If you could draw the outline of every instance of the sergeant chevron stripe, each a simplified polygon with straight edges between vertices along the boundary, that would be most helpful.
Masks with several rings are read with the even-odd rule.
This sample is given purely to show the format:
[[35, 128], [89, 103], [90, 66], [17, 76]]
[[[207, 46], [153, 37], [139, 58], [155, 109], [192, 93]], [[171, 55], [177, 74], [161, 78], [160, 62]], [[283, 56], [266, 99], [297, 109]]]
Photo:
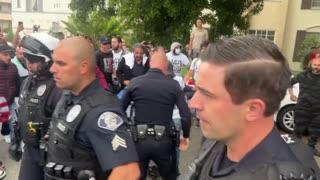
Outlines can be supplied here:
[[117, 135], [116, 134], [112, 141], [112, 146], [114, 151], [116, 151], [118, 148], [120, 146], [124, 148], [127, 148], [126, 141]]

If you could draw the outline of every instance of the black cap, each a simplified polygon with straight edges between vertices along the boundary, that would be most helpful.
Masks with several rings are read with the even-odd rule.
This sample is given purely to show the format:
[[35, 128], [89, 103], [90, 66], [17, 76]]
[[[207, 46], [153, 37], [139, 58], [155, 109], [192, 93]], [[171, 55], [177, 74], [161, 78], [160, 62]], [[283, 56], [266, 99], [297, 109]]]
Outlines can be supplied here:
[[9, 52], [13, 52], [13, 48], [11, 47], [7, 44], [3, 43], [4, 44], [0, 44], [0, 53]]
[[110, 38], [104, 36], [100, 38], [100, 43], [104, 44], [107, 43], [111, 44], [111, 42]]

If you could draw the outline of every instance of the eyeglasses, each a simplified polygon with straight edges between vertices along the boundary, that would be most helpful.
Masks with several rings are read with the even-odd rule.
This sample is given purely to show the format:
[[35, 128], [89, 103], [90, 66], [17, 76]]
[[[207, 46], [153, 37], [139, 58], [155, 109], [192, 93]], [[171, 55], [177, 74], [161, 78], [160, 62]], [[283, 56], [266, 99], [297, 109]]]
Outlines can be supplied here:
[[111, 43], [102, 43], [103, 45], [107, 45]]

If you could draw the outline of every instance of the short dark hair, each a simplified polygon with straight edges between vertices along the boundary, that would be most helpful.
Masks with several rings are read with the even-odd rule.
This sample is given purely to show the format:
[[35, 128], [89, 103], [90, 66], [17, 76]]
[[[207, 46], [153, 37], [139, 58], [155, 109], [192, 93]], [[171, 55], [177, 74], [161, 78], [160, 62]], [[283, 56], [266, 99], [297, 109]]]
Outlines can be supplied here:
[[122, 38], [118, 36], [113, 36], [115, 37], [111, 37], [117, 39], [118, 43], [122, 43]]
[[265, 39], [252, 36], [240, 36], [242, 37], [237, 37], [221, 40], [213, 44], [210, 44], [203, 56], [203, 62], [214, 63], [212, 64], [226, 66], [224, 84], [234, 103], [236, 104], [240, 104], [249, 99], [254, 98], [258, 98], [264, 101], [266, 105], [266, 109], [264, 113], [265, 116], [270, 116], [278, 110], [281, 101], [284, 97], [290, 82], [290, 70], [287, 61], [278, 48], [272, 41]]

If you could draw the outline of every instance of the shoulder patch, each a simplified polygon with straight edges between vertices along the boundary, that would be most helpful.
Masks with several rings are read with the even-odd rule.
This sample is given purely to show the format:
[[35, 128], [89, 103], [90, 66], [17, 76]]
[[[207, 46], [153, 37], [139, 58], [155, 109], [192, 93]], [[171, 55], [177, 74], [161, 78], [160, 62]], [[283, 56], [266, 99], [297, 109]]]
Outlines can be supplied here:
[[123, 121], [121, 117], [115, 113], [111, 112], [105, 112], [101, 114], [98, 120], [98, 127], [102, 128], [103, 129], [107, 129], [113, 131], [115, 130], [123, 124]]
[[288, 134], [282, 134], [281, 136], [286, 143], [289, 144], [294, 144], [295, 142], [293, 138]]

